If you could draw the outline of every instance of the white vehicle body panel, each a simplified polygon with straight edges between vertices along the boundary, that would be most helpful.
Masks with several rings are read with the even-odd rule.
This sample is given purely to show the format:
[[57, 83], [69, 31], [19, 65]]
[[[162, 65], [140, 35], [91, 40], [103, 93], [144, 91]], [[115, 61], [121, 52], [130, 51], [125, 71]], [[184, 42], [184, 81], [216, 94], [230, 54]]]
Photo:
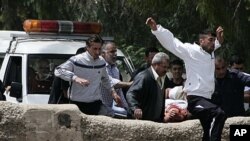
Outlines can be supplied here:
[[[4, 58], [0, 72], [0, 78], [3, 82], [7, 84], [8, 64], [10, 62], [11, 58], [16, 57], [21, 60], [21, 74], [22, 94], [21, 98], [10, 97], [9, 93], [5, 93], [6, 97], [6, 100], [12, 102], [16, 103], [37, 104], [47, 104], [49, 97], [49, 93], [28, 93], [29, 89], [28, 83], [28, 77], [29, 73], [28, 69], [30, 66], [29, 61], [29, 57], [33, 55], [35, 56], [38, 55], [42, 56], [45, 55], [51, 55], [51, 57], [58, 55], [69, 57], [67, 56], [73, 56], [79, 48], [87, 46], [86, 45], [85, 41], [77, 41], [70, 39], [55, 39], [43, 38], [37, 39], [22, 38], [24, 37], [16, 38], [9, 47], [12, 37], [7, 37], [12, 33], [26, 35], [26, 32], [0, 31], [0, 53], [5, 54]], [[133, 67], [125, 56], [120, 49], [117, 53], [119, 59], [120, 57], [130, 71], [133, 71]], [[130, 73], [127, 70], [126, 73]]]

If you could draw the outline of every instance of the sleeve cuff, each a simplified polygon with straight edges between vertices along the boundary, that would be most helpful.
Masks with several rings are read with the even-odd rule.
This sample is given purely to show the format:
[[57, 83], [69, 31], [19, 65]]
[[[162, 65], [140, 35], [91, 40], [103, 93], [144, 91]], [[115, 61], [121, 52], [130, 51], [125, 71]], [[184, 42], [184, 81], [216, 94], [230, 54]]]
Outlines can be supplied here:
[[215, 41], [215, 45], [216, 47], [220, 47], [221, 45], [217, 39]]
[[164, 31], [168, 29], [163, 28], [161, 25], [157, 25], [157, 30], [153, 31], [153, 30], [150, 31], [154, 34], [156, 34]]
[[72, 78], [72, 81], [74, 81], [77, 77], [75, 74]]
[[120, 82], [122, 82], [118, 79], [112, 79], [112, 86], [113, 86], [119, 83]]

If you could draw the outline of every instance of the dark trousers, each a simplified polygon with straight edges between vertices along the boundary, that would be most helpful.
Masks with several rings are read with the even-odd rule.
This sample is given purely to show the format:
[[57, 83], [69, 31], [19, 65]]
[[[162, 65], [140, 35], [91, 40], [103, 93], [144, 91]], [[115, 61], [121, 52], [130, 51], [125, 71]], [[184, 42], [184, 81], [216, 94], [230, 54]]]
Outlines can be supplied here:
[[202, 97], [196, 96], [189, 96], [187, 97], [188, 103], [188, 108], [189, 112], [200, 120], [203, 130], [203, 136], [202, 141], [219, 141], [221, 140], [221, 136], [224, 125], [225, 122], [227, 118], [225, 112], [219, 107], [211, 102], [211, 100]]
[[91, 103], [80, 102], [74, 101], [70, 101], [70, 103], [75, 104], [77, 105], [80, 111], [86, 114], [91, 115], [98, 115], [99, 112], [101, 107], [102, 103], [99, 99], [98, 101], [90, 102]]

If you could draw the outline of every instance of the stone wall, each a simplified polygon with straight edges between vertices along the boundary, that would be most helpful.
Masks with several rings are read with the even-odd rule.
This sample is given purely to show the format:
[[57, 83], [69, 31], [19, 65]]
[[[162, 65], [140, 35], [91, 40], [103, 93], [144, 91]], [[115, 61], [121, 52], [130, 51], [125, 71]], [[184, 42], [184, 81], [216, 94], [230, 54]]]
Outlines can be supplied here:
[[[190, 120], [178, 123], [157, 123], [149, 121], [130, 120], [120, 119], [115, 119], [103, 116], [88, 116], [81, 113], [75, 105], [68, 104], [62, 105], [30, 105], [14, 104], [7, 102], [0, 102], [0, 140], [3, 141], [91, 141], [142, 141], [140, 140], [149, 141], [157, 140], [161, 141], [165, 140], [172, 141], [201, 141], [202, 131], [199, 120]], [[227, 119], [224, 129], [222, 137], [223, 140], [229, 140], [229, 125], [234, 124], [250, 124], [250, 117], [237, 117], [233, 118]]]

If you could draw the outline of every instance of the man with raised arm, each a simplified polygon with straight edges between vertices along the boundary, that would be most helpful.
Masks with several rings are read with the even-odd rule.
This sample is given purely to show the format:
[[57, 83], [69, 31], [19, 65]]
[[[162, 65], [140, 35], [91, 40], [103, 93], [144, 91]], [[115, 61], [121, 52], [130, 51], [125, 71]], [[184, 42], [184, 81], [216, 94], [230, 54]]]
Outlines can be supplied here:
[[218, 27], [215, 34], [211, 31], [205, 30], [199, 34], [199, 44], [183, 43], [175, 37], [169, 30], [164, 28], [160, 25], [157, 25], [154, 19], [150, 17], [146, 20], [146, 24], [151, 28], [152, 32], [157, 38], [164, 48], [171, 52], [180, 58], [184, 60], [186, 71], [187, 78], [184, 86], [184, 90], [187, 94], [188, 105], [188, 109], [191, 114], [199, 119], [204, 130], [203, 137], [202, 141], [220, 141], [222, 132], [226, 118], [224, 111], [218, 106], [211, 101], [211, 97], [214, 91], [215, 85], [215, 79], [214, 75], [215, 67], [214, 54], [214, 50], [220, 47], [224, 40], [223, 37], [223, 27]]

